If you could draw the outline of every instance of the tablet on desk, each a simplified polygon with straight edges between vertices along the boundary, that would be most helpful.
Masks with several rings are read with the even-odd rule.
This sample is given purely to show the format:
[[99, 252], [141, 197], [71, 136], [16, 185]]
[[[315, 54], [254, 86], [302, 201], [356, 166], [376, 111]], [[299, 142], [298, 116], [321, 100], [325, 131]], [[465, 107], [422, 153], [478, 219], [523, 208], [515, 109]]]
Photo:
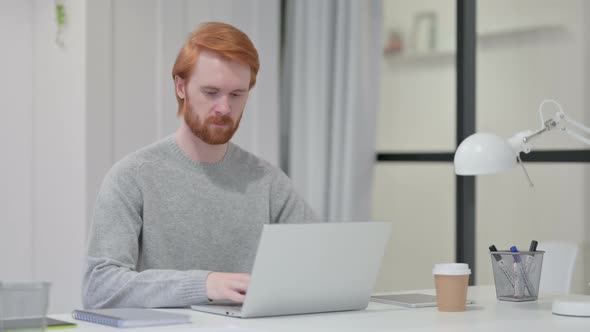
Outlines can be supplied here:
[[[408, 294], [403, 294], [381, 295], [375, 295], [371, 297], [371, 301], [376, 302], [388, 304], [392, 304], [402, 306], [415, 308], [424, 307], [433, 307], [437, 306], [436, 296], [426, 294], [414, 293], [410, 293]], [[468, 299], [466, 304], [471, 304], [474, 302]]]

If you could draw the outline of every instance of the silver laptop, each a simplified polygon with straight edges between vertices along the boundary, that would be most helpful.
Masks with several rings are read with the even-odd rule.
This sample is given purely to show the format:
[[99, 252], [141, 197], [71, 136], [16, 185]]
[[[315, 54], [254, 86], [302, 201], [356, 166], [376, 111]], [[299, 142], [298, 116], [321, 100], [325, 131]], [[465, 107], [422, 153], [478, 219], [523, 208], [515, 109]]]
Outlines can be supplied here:
[[289, 224], [265, 225], [260, 240], [244, 305], [226, 305], [212, 304], [192, 305], [192, 309], [206, 312], [245, 318], [352, 310], [360, 310], [367, 307], [391, 232], [391, 223], [383, 222], [357, 222], [353, 223]]

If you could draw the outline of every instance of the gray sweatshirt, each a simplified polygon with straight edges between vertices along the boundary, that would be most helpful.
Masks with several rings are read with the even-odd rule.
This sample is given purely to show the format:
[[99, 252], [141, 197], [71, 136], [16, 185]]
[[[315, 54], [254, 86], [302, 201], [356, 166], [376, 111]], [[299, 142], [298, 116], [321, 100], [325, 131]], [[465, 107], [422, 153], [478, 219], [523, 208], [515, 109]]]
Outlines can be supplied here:
[[231, 143], [223, 160], [212, 164], [194, 162], [181, 151], [172, 135], [126, 157], [114, 165], [105, 178], [97, 199], [90, 236], [82, 287], [84, 308], [121, 307], [180, 307], [206, 301], [206, 279], [209, 271], [250, 273], [263, 224], [316, 222], [316, 217], [301, 197], [297, 195], [290, 180], [282, 171]]

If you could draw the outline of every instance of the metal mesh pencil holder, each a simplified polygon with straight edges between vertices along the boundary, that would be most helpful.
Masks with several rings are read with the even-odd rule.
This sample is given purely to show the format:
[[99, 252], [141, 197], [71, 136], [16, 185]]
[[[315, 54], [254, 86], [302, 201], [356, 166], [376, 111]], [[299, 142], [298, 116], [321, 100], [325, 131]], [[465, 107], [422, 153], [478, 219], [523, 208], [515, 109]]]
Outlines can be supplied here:
[[518, 252], [502, 251], [495, 251], [490, 253], [495, 284], [497, 299], [500, 300], [516, 302], [533, 301], [538, 299], [541, 271], [544, 251], [535, 251], [531, 252], [527, 251]]

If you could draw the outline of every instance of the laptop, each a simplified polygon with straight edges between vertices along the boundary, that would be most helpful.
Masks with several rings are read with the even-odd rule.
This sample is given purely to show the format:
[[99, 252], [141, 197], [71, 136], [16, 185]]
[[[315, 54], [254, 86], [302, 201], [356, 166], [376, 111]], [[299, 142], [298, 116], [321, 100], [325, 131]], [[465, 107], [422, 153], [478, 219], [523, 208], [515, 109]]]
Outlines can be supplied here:
[[250, 284], [243, 305], [227, 305], [211, 303], [190, 306], [193, 310], [244, 318], [288, 315], [365, 309], [369, 302], [391, 232], [392, 223], [382, 222], [354, 222], [350, 223], [289, 224], [264, 225], [251, 275]]

